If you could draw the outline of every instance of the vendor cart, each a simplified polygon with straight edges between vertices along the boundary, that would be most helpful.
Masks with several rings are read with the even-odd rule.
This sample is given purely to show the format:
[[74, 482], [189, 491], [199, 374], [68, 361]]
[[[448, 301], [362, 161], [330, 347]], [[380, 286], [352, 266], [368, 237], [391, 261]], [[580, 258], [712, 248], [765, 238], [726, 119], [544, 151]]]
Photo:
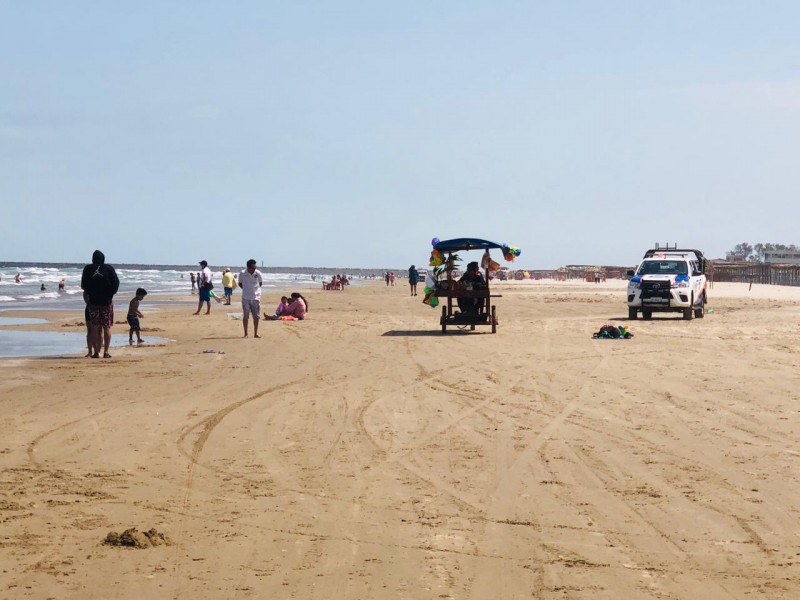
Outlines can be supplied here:
[[[490, 266], [493, 262], [488, 255], [490, 249], [500, 249], [508, 261], [520, 253], [518, 249], [476, 238], [458, 238], [444, 241], [434, 240], [431, 263], [440, 262], [440, 278], [436, 279], [434, 293], [442, 305], [440, 322], [442, 333], [446, 334], [448, 326], [463, 329], [475, 330], [476, 326], [491, 326], [491, 333], [496, 333], [498, 323], [496, 309], [491, 299], [503, 296], [491, 293], [489, 276]], [[459, 281], [453, 275], [456, 252], [469, 251], [479, 250], [484, 252], [483, 269], [483, 281], [472, 282], [463, 280]], [[469, 308], [465, 311], [464, 304], [469, 304]]]

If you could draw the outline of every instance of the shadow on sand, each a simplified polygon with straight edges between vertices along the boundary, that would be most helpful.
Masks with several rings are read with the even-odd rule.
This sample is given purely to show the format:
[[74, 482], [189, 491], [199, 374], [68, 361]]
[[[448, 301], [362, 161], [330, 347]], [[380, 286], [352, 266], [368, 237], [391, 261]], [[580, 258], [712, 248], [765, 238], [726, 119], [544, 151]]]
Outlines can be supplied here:
[[391, 330], [386, 332], [381, 336], [415, 337], [436, 336], [445, 338], [450, 336], [463, 335], [467, 334], [471, 335], [492, 334], [488, 331], [482, 332], [477, 330], [472, 331], [467, 327], [464, 329], [454, 329], [451, 325], [448, 329], [446, 334], [442, 334], [441, 330]]

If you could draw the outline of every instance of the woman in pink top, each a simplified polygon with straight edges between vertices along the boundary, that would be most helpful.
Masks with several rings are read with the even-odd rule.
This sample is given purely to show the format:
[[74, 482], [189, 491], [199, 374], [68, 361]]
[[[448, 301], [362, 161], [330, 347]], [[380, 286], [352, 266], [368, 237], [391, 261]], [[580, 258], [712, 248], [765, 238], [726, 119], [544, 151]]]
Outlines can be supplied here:
[[303, 320], [308, 309], [308, 303], [302, 295], [296, 292], [291, 294], [291, 299], [289, 305], [287, 314], [292, 316], [299, 320]]

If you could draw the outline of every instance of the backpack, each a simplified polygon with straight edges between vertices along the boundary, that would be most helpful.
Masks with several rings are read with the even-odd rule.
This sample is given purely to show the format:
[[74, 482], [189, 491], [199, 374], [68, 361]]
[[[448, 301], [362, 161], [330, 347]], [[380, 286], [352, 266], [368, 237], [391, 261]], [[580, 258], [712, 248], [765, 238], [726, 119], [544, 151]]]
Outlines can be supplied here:
[[628, 339], [634, 335], [623, 326], [603, 325], [598, 332], [594, 333], [592, 337], [595, 339]]

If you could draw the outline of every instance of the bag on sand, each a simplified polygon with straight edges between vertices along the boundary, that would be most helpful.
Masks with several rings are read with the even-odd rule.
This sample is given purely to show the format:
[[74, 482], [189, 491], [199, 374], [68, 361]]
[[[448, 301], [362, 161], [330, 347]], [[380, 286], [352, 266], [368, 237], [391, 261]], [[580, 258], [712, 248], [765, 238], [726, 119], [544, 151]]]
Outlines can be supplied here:
[[628, 331], [625, 326], [603, 325], [598, 332], [594, 333], [592, 337], [595, 339], [628, 339], [634, 336]]

